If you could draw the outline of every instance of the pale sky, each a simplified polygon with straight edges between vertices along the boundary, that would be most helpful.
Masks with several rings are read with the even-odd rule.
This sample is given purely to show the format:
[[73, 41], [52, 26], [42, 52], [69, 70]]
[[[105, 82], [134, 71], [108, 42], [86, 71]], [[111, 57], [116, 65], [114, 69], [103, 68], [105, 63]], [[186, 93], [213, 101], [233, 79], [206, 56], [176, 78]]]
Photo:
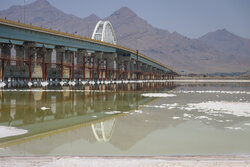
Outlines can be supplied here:
[[[133, 10], [138, 16], [142, 18], [155, 27], [168, 30], [171, 32], [175, 31], [190, 38], [197, 38], [209, 32], [225, 28], [229, 31], [237, 35], [250, 39], [250, 0], [48, 0], [52, 5], [66, 13], [75, 15], [83, 18], [93, 13], [102, 18], [107, 17], [122, 6], [126, 6]], [[0, 0], [0, 11], [8, 8], [12, 5], [23, 5], [25, 0]], [[26, 4], [36, 1], [34, 0], [26, 0]]]

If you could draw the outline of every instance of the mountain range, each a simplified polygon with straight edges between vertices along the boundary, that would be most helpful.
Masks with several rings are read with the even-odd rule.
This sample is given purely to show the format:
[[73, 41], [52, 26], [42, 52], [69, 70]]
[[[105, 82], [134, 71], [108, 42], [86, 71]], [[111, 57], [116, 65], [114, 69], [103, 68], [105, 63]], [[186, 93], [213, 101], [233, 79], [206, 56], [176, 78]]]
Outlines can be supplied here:
[[[82, 36], [90, 37], [98, 20], [109, 20], [112, 24], [117, 37], [118, 44], [132, 49], [137, 50], [143, 54], [155, 59], [180, 71], [184, 71], [187, 73], [203, 73], [226, 72], [240, 72], [250, 70], [250, 39], [246, 39], [238, 36], [224, 29], [213, 32], [210, 32], [197, 39], [191, 39], [182, 35], [177, 32], [172, 33], [167, 30], [160, 29], [153, 26], [143, 19], [136, 15], [133, 11], [126, 7], [123, 7], [119, 9], [106, 18], [100, 18], [94, 14], [92, 14], [85, 18], [81, 18], [70, 14], [66, 14], [62, 11], [54, 7], [46, 0], [38, 0], [25, 6], [25, 18], [26, 22], [37, 26], [41, 26], [70, 33], [75, 33]], [[16, 21], [20, 20], [23, 23], [24, 13], [24, 6], [13, 6], [8, 9], [0, 11], [0, 17], [7, 17], [7, 19]]]

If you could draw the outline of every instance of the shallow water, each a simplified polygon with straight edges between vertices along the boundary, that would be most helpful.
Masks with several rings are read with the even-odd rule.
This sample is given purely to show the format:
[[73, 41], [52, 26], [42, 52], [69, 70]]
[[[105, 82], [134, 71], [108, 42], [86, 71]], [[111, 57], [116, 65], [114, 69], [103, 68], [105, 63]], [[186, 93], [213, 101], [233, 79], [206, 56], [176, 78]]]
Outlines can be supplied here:
[[142, 155], [154, 156], [159, 155], [240, 155], [245, 154], [250, 155], [250, 83], [197, 83], [188, 84], [174, 83], [160, 83], [156, 84], [134, 84], [105, 86], [77, 87], [73, 89], [68, 87], [58, 88], [51, 87], [46, 90], [42, 89], [3, 89], [0, 93], [0, 156], [15, 155], [19, 156], [40, 155], [76, 155], [95, 156], [102, 155], [106, 156], [111, 155], [127, 156]]

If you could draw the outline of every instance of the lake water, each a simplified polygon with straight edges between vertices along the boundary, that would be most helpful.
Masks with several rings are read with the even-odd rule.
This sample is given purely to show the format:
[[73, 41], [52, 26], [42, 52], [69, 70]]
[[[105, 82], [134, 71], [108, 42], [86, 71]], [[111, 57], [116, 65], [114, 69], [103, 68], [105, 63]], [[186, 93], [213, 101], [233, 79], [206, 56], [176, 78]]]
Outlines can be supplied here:
[[125, 84], [103, 86], [65, 87], [61, 88], [55, 87], [50, 87], [46, 90], [41, 88], [5, 89], [0, 90], [0, 156], [31, 156], [46, 155], [109, 156], [145, 156], [172, 155], [250, 155], [250, 83], [181, 83], [171, 83], [145, 84]]

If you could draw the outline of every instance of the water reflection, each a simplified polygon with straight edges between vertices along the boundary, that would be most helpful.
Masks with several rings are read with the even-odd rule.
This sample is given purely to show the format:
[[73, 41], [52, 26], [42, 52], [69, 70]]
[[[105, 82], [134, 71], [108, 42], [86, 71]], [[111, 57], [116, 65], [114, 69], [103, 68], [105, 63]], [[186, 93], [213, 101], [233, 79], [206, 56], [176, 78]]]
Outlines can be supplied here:
[[99, 85], [79, 87], [64, 87], [60, 88], [56, 87], [51, 87], [46, 90], [44, 89], [20, 89], [12, 90], [6, 89], [1, 91], [0, 109], [0, 126], [12, 126], [28, 130], [28, 133], [23, 135], [0, 138], [0, 143], [3, 143], [29, 136], [31, 136], [82, 124], [90, 123], [92, 122], [93, 133], [97, 140], [106, 142], [110, 140], [115, 124], [115, 116], [128, 113], [128, 111], [137, 109], [139, 105], [141, 105], [153, 100], [153, 98], [148, 98], [140, 96], [140, 92], [148, 90], [155, 91], [166, 91], [176, 88], [172, 83], [143, 83], [141, 84]]
[[[250, 153], [250, 148], [249, 142], [250, 134], [249, 117], [230, 114], [226, 113], [226, 111], [219, 113], [210, 112], [210, 109], [199, 108], [201, 103], [211, 102], [222, 102], [226, 104], [232, 104], [240, 102], [249, 104], [250, 94], [237, 93], [225, 93], [225, 91], [240, 90], [250, 92], [250, 85], [242, 85], [238, 87], [233, 84], [208, 84], [196, 86], [179, 85], [178, 89], [174, 84], [157, 84], [153, 85], [143, 84], [131, 84], [129, 85], [95, 86], [81, 87], [63, 87], [62, 89], [54, 88], [50, 88], [38, 91], [33, 89], [24, 91], [11, 91], [5, 90], [0, 93], [1, 95], [0, 108], [1, 106], [0, 126], [14, 126], [20, 129], [27, 129], [28, 133], [23, 135], [8, 137], [0, 139], [0, 146], [10, 146], [0, 150], [0, 155], [96, 155], [164, 155], [169, 154], [173, 155], [188, 154], [221, 154]], [[245, 129], [238, 130], [226, 128], [229, 127], [240, 127], [245, 126]], [[154, 97], [146, 96], [142, 96], [142, 94], [154, 94]], [[213, 91], [217, 93], [208, 93]]]
[[92, 123], [91, 126], [93, 133], [95, 137], [98, 142], [109, 142], [112, 136], [114, 130], [115, 124], [116, 119], [114, 117], [113, 119], [105, 121], [101, 121], [100, 123]]

